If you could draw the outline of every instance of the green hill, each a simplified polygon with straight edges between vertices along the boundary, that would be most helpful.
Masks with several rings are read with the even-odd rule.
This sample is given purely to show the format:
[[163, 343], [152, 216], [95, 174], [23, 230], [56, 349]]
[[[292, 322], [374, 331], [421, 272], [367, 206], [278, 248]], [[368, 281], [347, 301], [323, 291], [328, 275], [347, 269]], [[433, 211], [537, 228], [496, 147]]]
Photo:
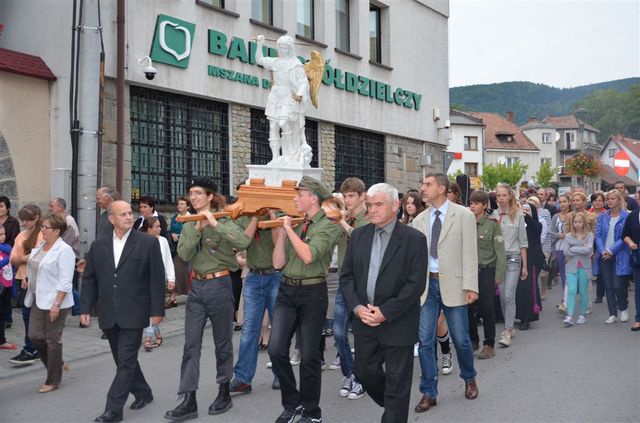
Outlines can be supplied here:
[[506, 111], [514, 111], [517, 124], [524, 124], [529, 117], [543, 118], [547, 115], [564, 115], [571, 114], [575, 109], [578, 102], [600, 90], [613, 90], [625, 93], [631, 85], [640, 84], [640, 77], [636, 77], [593, 84], [571, 88], [562, 89], [529, 82], [511, 82], [450, 88], [450, 102], [452, 106], [464, 110], [500, 113], [504, 115]]

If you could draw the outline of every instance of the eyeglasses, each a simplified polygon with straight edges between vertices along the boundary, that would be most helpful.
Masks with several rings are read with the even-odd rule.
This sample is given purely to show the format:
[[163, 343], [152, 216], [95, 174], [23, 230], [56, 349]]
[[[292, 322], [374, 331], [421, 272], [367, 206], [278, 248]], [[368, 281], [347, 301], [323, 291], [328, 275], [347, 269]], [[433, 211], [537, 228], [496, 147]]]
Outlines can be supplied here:
[[40, 227], [41, 230], [44, 230], [53, 229], [53, 227], [42, 224]]

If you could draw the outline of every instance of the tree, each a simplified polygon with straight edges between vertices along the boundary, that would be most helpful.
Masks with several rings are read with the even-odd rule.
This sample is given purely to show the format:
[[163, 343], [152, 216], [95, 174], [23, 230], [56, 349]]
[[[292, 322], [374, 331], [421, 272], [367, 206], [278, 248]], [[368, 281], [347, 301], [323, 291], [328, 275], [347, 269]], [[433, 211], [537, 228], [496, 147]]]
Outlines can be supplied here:
[[463, 171], [460, 169], [459, 168], [456, 172], [447, 174], [448, 179], [452, 182], [456, 182], [456, 177], [463, 174]]
[[540, 167], [538, 171], [535, 176], [536, 181], [541, 187], [548, 188], [553, 180], [555, 175], [558, 171], [557, 168], [552, 168], [550, 161], [545, 161]]
[[522, 178], [529, 166], [518, 161], [510, 166], [503, 164], [492, 165], [490, 164], [483, 166], [483, 173], [481, 179], [485, 187], [489, 190], [493, 190], [499, 182], [505, 182], [514, 188]]

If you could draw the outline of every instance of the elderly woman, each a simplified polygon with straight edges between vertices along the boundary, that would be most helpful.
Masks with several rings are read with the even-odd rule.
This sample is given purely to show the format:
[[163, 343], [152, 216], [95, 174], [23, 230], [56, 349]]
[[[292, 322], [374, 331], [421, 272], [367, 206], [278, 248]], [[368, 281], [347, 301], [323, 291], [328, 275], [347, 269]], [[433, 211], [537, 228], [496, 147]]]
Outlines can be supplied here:
[[64, 364], [62, 360], [62, 346], [61, 339], [66, 316], [74, 302], [72, 292], [72, 282], [75, 264], [75, 255], [71, 247], [60, 238], [65, 231], [67, 227], [65, 219], [57, 214], [50, 214], [43, 219], [40, 227], [43, 239], [32, 251], [27, 264], [28, 286], [25, 298], [25, 306], [30, 307], [29, 336], [47, 370], [47, 379], [38, 391], [42, 393], [50, 392], [58, 388], [61, 380]]

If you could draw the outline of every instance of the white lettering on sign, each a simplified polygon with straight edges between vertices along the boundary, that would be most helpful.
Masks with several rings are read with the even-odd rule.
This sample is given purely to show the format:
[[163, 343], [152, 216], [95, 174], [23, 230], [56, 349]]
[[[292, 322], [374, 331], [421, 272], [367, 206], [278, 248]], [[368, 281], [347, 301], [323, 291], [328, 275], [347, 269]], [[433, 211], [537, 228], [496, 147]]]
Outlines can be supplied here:
[[615, 159], [614, 162], [614, 167], [629, 168], [630, 166], [630, 162], [629, 160], [625, 160]]

